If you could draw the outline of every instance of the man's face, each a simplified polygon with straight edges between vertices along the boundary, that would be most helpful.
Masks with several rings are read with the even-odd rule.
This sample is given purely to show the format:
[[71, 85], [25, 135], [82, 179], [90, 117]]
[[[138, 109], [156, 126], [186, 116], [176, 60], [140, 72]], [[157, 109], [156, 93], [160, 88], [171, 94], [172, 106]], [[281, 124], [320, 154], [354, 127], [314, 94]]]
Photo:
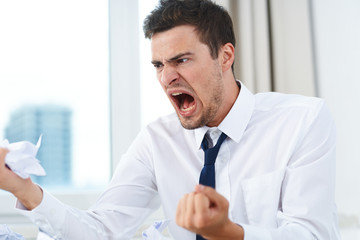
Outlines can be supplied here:
[[197, 34], [193, 26], [184, 25], [173, 28], [167, 31], [154, 34], [151, 40], [152, 52], [152, 62], [157, 72], [157, 77], [161, 85], [175, 109], [183, 128], [192, 129], [206, 125], [211, 127], [216, 126], [222, 121], [219, 111], [224, 99], [224, 85], [222, 77], [222, 69], [218, 60], [211, 57], [208, 46], [200, 42]]

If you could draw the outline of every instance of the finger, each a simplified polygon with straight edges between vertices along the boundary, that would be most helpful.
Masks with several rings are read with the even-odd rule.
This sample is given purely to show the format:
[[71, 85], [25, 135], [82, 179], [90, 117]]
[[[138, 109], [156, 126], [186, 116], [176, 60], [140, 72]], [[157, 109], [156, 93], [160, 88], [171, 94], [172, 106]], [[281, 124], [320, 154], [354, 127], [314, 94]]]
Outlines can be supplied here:
[[208, 197], [205, 194], [201, 193], [196, 193], [194, 200], [195, 211], [195, 220], [194, 218], [195, 223], [194, 223], [197, 228], [203, 228], [207, 224], [209, 217], [210, 201]]
[[186, 210], [184, 216], [184, 226], [189, 229], [192, 229], [193, 225], [194, 216], [195, 212], [194, 205], [195, 192], [193, 192], [188, 194], [187, 193], [186, 206]]
[[176, 214], [176, 222], [178, 225], [182, 225], [182, 221], [181, 220], [183, 211], [182, 207], [183, 197], [179, 200], [177, 207]]
[[183, 227], [184, 225], [184, 217], [186, 209], [186, 204], [187, 194], [186, 194], [179, 200], [176, 213], [176, 222], [178, 225]]
[[210, 201], [208, 197], [205, 194], [201, 193], [196, 193], [194, 201], [195, 208], [196, 210], [196, 214], [206, 214], [210, 207]]
[[195, 211], [194, 206], [194, 199], [195, 193], [193, 192], [188, 194], [187, 193], [186, 206], [186, 215], [193, 215]]

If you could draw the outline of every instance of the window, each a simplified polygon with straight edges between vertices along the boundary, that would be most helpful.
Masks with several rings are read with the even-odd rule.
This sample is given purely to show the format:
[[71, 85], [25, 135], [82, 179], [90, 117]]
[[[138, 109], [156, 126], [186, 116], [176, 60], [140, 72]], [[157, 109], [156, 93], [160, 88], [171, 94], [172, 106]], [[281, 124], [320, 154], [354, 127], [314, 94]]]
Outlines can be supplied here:
[[[57, 2], [41, 0], [32, 1], [19, 0], [0, 2], [0, 30], [2, 34], [0, 41], [0, 79], [1, 83], [0, 106], [2, 113], [0, 117], [0, 139], [8, 138], [11, 142], [25, 140], [35, 143], [42, 133], [43, 141], [39, 153], [39, 159], [49, 173], [44, 179], [36, 178], [42, 184], [51, 187], [60, 187], [56, 182], [77, 187], [89, 187], [106, 184], [109, 178], [110, 167], [109, 138], [108, 29], [108, 7], [106, 1], [92, 1], [72, 0]], [[64, 169], [64, 173], [54, 171], [59, 167]], [[51, 155], [59, 160], [51, 159]]]
[[[102, 190], [109, 180], [111, 167], [110, 155], [109, 84], [109, 71], [108, 2], [101, 0], [90, 1], [80, 0], [49, 1], [44, 0], [17, 0], [13, 1], [0, 1], [0, 110], [0, 141], [7, 137], [11, 142], [25, 140], [35, 143], [42, 133], [43, 139], [38, 158], [48, 174], [46, 177], [33, 177], [35, 181], [54, 193], [64, 202], [84, 208], [91, 204], [100, 189]], [[7, 193], [0, 191], [0, 224], [7, 224], [17, 230], [16, 224], [28, 222], [25, 218], [18, 217], [13, 209], [14, 199]], [[19, 231], [28, 239], [34, 236], [33, 229], [29, 232], [23, 228]]]
[[142, 25], [145, 18], [156, 5], [159, 2], [156, 0], [139, 0], [139, 11], [140, 47], [140, 67], [141, 71], [140, 80], [141, 110], [141, 124], [144, 125], [154, 120], [163, 115], [173, 112], [174, 110], [171, 104], [166, 95], [163, 91], [156, 77], [156, 72], [151, 62], [151, 53], [150, 40], [145, 38], [142, 29]]

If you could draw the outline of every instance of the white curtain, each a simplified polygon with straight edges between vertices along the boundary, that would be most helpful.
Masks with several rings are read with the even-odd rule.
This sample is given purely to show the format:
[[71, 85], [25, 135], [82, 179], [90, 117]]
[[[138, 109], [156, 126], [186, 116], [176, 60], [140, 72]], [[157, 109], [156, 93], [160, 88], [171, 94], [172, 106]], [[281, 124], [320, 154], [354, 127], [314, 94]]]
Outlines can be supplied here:
[[293, 93], [311, 96], [317, 95], [316, 86], [313, 48], [312, 44], [311, 7], [308, 0], [217, 0], [216, 2], [224, 6], [229, 12], [233, 20], [237, 42], [236, 47], [235, 73], [236, 77], [245, 83], [253, 92], [274, 91], [286, 93]]

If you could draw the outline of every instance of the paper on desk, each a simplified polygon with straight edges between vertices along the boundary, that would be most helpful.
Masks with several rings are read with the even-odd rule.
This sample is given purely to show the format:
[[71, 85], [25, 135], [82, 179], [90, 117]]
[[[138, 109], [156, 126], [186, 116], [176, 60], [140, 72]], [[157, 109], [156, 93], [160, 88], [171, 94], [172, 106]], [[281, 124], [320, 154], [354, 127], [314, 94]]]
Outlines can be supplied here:
[[0, 147], [7, 148], [9, 151], [6, 156], [5, 160], [5, 164], [15, 173], [24, 179], [29, 178], [31, 174], [35, 175], [42, 176], [46, 175], [45, 171], [42, 167], [39, 162], [36, 158], [36, 155], [41, 144], [42, 135], [40, 136], [38, 141], [36, 145], [33, 144], [27, 141], [23, 141], [12, 143], [10, 144], [7, 139], [0, 143]]
[[162, 235], [163, 230], [165, 229], [170, 222], [170, 220], [163, 220], [161, 221], [157, 221], [150, 227], [142, 232], [142, 234], [143, 240], [168, 240], [170, 239]]
[[25, 240], [25, 238], [21, 235], [12, 231], [12, 230], [7, 227], [7, 225], [0, 225], [0, 240]]

